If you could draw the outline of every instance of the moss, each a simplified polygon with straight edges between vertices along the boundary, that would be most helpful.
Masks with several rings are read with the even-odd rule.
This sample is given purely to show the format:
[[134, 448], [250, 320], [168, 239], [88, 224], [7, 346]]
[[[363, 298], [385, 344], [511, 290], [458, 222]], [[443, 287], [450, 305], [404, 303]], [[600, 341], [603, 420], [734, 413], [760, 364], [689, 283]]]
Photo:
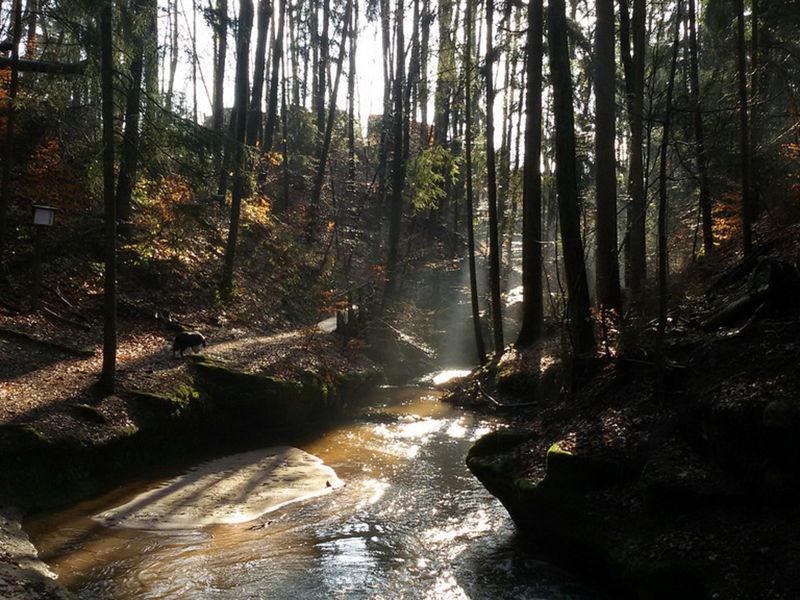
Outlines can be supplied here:
[[514, 456], [508, 453], [533, 435], [529, 432], [511, 431], [495, 432], [480, 439], [470, 450], [467, 462], [470, 469], [487, 489], [501, 501], [517, 525], [540, 545], [544, 556], [569, 568], [579, 570], [606, 582], [609, 586], [642, 598], [701, 598], [705, 592], [701, 573], [691, 565], [679, 562], [660, 561], [644, 559], [638, 549], [647, 541], [638, 538], [644, 530], [633, 523], [623, 531], [617, 530], [611, 535], [602, 516], [591, 509], [589, 491], [622, 481], [620, 467], [612, 460], [590, 458], [568, 451], [556, 442], [548, 449], [546, 457], [546, 476], [539, 482], [513, 476], [515, 471], [507, 462]]
[[333, 385], [323, 383], [318, 377], [310, 373], [305, 374], [301, 383], [287, 381], [276, 377], [258, 373], [244, 373], [222, 362], [200, 356], [192, 358], [197, 384], [202, 391], [209, 396], [220, 410], [253, 428], [299, 428], [324, 417], [337, 408], [331, 400], [335, 397]]

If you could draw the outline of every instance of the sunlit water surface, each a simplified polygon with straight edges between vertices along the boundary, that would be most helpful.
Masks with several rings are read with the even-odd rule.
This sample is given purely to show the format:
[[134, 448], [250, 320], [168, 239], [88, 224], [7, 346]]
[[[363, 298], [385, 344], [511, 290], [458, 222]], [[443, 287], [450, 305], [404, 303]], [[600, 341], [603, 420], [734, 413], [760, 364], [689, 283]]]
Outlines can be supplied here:
[[491, 419], [466, 413], [441, 403], [430, 391], [413, 388], [381, 389], [357, 418], [301, 447], [333, 468], [346, 485], [326, 495], [286, 506], [247, 523], [206, 527], [188, 531], [150, 531], [101, 526], [91, 515], [129, 500], [148, 486], [130, 487], [25, 525], [45, 560], [60, 575], [60, 581], [82, 598], [376, 598], [485, 599], [516, 598], [594, 598], [599, 597], [564, 573], [535, 559], [522, 545], [505, 510], [467, 470], [464, 459], [470, 443], [499, 424]]

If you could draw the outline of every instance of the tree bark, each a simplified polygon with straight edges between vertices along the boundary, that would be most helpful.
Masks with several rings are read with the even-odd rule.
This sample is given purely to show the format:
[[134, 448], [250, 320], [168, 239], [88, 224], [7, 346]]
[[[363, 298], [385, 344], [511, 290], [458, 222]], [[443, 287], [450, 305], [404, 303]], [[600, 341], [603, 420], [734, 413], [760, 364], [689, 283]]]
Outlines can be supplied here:
[[590, 316], [590, 306], [580, 226], [580, 210], [577, 184], [576, 151], [574, 131], [573, 96], [567, 35], [566, 9], [564, 0], [550, 0], [548, 11], [548, 39], [551, 76], [553, 88], [553, 106], [555, 131], [556, 184], [565, 273], [567, 281], [567, 312], [572, 348], [577, 355], [591, 351], [594, 345], [594, 334]]
[[659, 291], [657, 343], [657, 360], [662, 371], [664, 362], [663, 342], [667, 323], [668, 291], [667, 287], [668, 279], [667, 214], [667, 169], [669, 140], [671, 131], [672, 105], [675, 77], [680, 43], [680, 29], [682, 2], [678, 0], [676, 9], [675, 26], [670, 67], [667, 83], [666, 100], [666, 107], [660, 151], [659, 184], [658, 231], [658, 281]]
[[595, 4], [596, 10], [595, 53], [595, 97], [596, 101], [595, 124], [596, 220], [596, 277], [597, 303], [603, 313], [606, 309], [621, 312], [621, 297], [617, 248], [617, 204], [615, 144], [616, 140], [615, 91], [616, 87], [614, 0], [597, 0]]
[[218, 0], [216, 9], [215, 32], [216, 58], [214, 72], [214, 84], [212, 114], [212, 128], [216, 135], [217, 141], [214, 148], [216, 170], [220, 172], [223, 168], [224, 126], [224, 81], [227, 52], [228, 8], [227, 0]]
[[384, 297], [384, 302], [391, 300], [397, 288], [399, 244], [402, 215], [403, 191], [405, 175], [405, 164], [403, 158], [403, 86], [405, 82], [404, 39], [404, 13], [403, 0], [397, 0], [396, 17], [396, 65], [393, 90], [394, 101], [393, 130], [393, 170], [392, 195], [389, 228], [388, 250], [386, 274], [387, 279]]
[[223, 274], [220, 290], [223, 300], [229, 300], [233, 290], [233, 276], [241, 206], [246, 187], [245, 160], [245, 151], [244, 146], [246, 134], [249, 71], [250, 37], [253, 23], [254, 9], [252, 0], [240, 0], [239, 23], [237, 39], [237, 61], [235, 81], [235, 99], [234, 110], [236, 114], [236, 124], [233, 143], [233, 152], [235, 172], [231, 206], [231, 215], [227, 243], [225, 248]]
[[268, 102], [268, 109], [267, 118], [264, 131], [264, 136], [262, 148], [264, 152], [270, 151], [273, 145], [274, 132], [276, 127], [277, 117], [279, 74], [280, 67], [283, 57], [283, 46], [285, 14], [287, 0], [282, 0], [279, 15], [277, 33], [272, 52], [272, 69]]
[[541, 241], [542, 235], [541, 200], [542, 186], [541, 182], [542, 90], [543, 40], [543, 0], [531, 0], [528, 9], [526, 105], [525, 154], [523, 169], [523, 189], [522, 276], [523, 292], [522, 325], [517, 341], [517, 347], [528, 347], [541, 336], [543, 328], [542, 253]]
[[13, 21], [11, 57], [10, 62], [10, 77], [7, 107], [5, 140], [3, 150], [2, 179], [0, 183], [0, 262], [1, 264], [6, 243], [8, 206], [10, 201], [11, 165], [14, 158], [14, 129], [17, 109], [16, 102], [19, 86], [19, 46], [21, 38], [22, 27], [21, 12], [22, 14], [21, 0], [14, 0], [12, 17]]
[[[174, 82], [176, 76], [179, 50], [178, 41], [178, 1], [174, 0], [171, 10], [170, 15], [171, 20], [170, 25], [170, 57], [168, 81], [165, 104], [167, 111], [171, 111], [174, 92]], [[168, 1], [168, 8], [170, 5], [169, 0]]]
[[430, 0], [423, 0], [421, 11], [421, 18], [420, 28], [421, 32], [420, 51], [420, 79], [418, 89], [418, 95], [420, 107], [421, 121], [424, 126], [422, 129], [420, 143], [421, 147], [426, 147], [429, 135], [428, 110], [429, 91], [428, 78], [428, 67], [430, 31], [430, 27], [433, 20], [433, 15], [430, 9]]
[[315, 106], [318, 141], [318, 156], [322, 156], [322, 148], [324, 144], [324, 138], [326, 130], [325, 113], [325, 99], [327, 88], [327, 76], [329, 65], [329, 48], [330, 44], [329, 37], [330, 5], [330, 0], [322, 0], [322, 29], [319, 40], [319, 58], [317, 66], [317, 93]]
[[465, 22], [466, 27], [464, 65], [465, 79], [465, 158], [466, 212], [471, 303], [473, 327], [479, 364], [486, 363], [486, 355], [480, 320], [479, 298], [477, 284], [473, 207], [474, 205], [472, 151], [473, 144], [472, 121], [473, 88], [472, 79], [472, 47], [475, 43], [474, 36], [474, 17], [472, 11], [473, 0], [467, 0]]
[[104, 0], [100, 10], [101, 74], [104, 203], [105, 246], [103, 311], [104, 319], [103, 352], [102, 367], [99, 384], [106, 394], [114, 393], [115, 383], [117, 337], [116, 322], [116, 238], [117, 222], [114, 179], [114, 63], [112, 35], [112, 0]]
[[745, 32], [744, 5], [743, 0], [736, 0], [738, 38], [737, 43], [737, 62], [739, 90], [740, 143], [742, 178], [742, 236], [743, 248], [745, 255], [749, 255], [753, 249], [752, 232], [752, 222], [755, 215], [751, 176], [751, 164], [748, 109], [747, 76], [745, 49], [746, 45]]
[[434, 135], [436, 143], [443, 147], [447, 147], [447, 133], [449, 121], [450, 101], [452, 93], [451, 79], [455, 68], [454, 59], [454, 50], [452, 38], [453, 0], [439, 0], [439, 38], [437, 76], [434, 104]]
[[714, 252], [712, 204], [710, 192], [708, 174], [708, 160], [706, 152], [705, 137], [702, 115], [702, 109], [699, 74], [697, 33], [695, 0], [688, 0], [690, 63], [691, 94], [693, 107], [693, 125], [695, 141], [695, 150], [698, 175], [700, 203], [702, 222], [703, 245], [707, 256]]
[[502, 309], [500, 285], [500, 265], [498, 231], [499, 226], [498, 217], [496, 171], [494, 141], [494, 127], [493, 110], [495, 93], [493, 82], [493, 64], [494, 60], [493, 39], [493, 19], [494, 5], [493, 0], [486, 0], [486, 54], [485, 67], [486, 89], [486, 140], [487, 186], [489, 222], [489, 264], [490, 292], [494, 348], [495, 358], [499, 358], [503, 351]]
[[337, 63], [337, 67], [329, 107], [329, 112], [326, 122], [326, 128], [320, 153], [320, 157], [311, 198], [312, 212], [312, 219], [316, 216], [314, 213], [319, 210], [327, 163], [330, 151], [333, 130], [335, 125], [335, 119], [336, 99], [340, 82], [346, 43], [349, 33], [349, 27], [352, 15], [352, 0], [347, 0], [342, 30], [342, 35]]
[[349, 42], [349, 61], [348, 84], [348, 124], [347, 128], [348, 148], [348, 186], [350, 195], [354, 195], [355, 189], [356, 167], [355, 142], [355, 120], [356, 58], [357, 41], [358, 31], [358, 5], [356, 4], [353, 13], [353, 21], [351, 26]]
[[761, 188], [760, 175], [760, 160], [758, 150], [760, 123], [758, 116], [759, 107], [760, 53], [760, 11], [759, 0], [752, 0], [751, 13], [751, 65], [750, 69], [751, 75], [750, 100], [751, 104], [750, 115], [750, 147], [752, 182], [752, 193], [753, 217], [757, 216], [760, 206], [760, 193]]
[[257, 32], [254, 61], [253, 82], [250, 103], [248, 110], [246, 141], [248, 145], [255, 145], [258, 139], [259, 127], [262, 121], [262, 97], [264, 86], [266, 63], [266, 56], [267, 36], [271, 15], [273, 8], [270, 0], [259, 0], [258, 4], [257, 25]]
[[[620, 0], [620, 30], [621, 52], [625, 76], [626, 102], [630, 129], [628, 187], [630, 201], [627, 213], [626, 251], [627, 257], [627, 273], [626, 282], [637, 297], [644, 289], [647, 274], [646, 255], [646, 190], [644, 182], [645, 174], [642, 152], [644, 137], [645, 46], [646, 5], [644, 0], [633, 0], [633, 17], [631, 22], [628, 7], [628, 0]], [[631, 32], [633, 48], [631, 53]]]
[[131, 216], [131, 207], [132, 193], [136, 183], [139, 154], [139, 131], [141, 104], [141, 93], [144, 59], [144, 39], [139, 29], [138, 18], [142, 13], [143, 6], [141, 2], [135, 2], [132, 8], [135, 12], [132, 16], [128, 10], [123, 11], [123, 30], [127, 38], [132, 40], [132, 55], [130, 67], [130, 85], [126, 95], [125, 126], [122, 143], [116, 198], [116, 205], [118, 224], [123, 235], [127, 235]]
[[391, 60], [391, 50], [390, 5], [389, 0], [380, 0], [381, 33], [382, 45], [384, 87], [383, 106], [383, 113], [381, 117], [381, 135], [380, 139], [378, 173], [379, 179], [379, 207], [381, 211], [385, 210], [388, 174], [389, 147], [391, 122], [389, 116], [392, 109], [391, 100], [391, 93], [393, 86], [393, 78]]

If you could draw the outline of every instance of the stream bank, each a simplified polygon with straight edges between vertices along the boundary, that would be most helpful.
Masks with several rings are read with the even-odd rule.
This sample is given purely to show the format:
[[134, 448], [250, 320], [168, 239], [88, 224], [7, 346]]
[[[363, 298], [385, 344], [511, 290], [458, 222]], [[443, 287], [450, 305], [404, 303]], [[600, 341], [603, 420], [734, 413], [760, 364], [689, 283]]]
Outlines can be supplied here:
[[[541, 557], [586, 574], [624, 597], [656, 598], [797, 599], [797, 574], [800, 570], [800, 477], [800, 370], [796, 367], [800, 349], [800, 290], [796, 267], [788, 268], [783, 260], [766, 256], [732, 282], [727, 271], [711, 291], [687, 287], [683, 303], [676, 311], [682, 318], [671, 325], [665, 340], [666, 366], [661, 373], [654, 359], [652, 329], [646, 329], [637, 340], [628, 339], [614, 356], [587, 358], [571, 365], [546, 346], [508, 354], [455, 393], [450, 400], [463, 404], [481, 404], [499, 410], [486, 396], [505, 404], [518, 430], [490, 434], [473, 445], [467, 460], [469, 468], [504, 505], [524, 535], [538, 546]], [[760, 304], [748, 303], [750, 312], [741, 312], [742, 298], [750, 297], [756, 288]], [[775, 294], [763, 291], [766, 274], [780, 283]]]
[[[139, 383], [155, 377], [155, 391], [141, 391], [126, 385], [115, 395], [78, 401], [67, 399], [54, 402], [0, 423], [0, 504], [16, 508], [4, 513], [4, 526], [0, 531], [0, 597], [51, 598], [59, 587], [41, 583], [51, 575], [44, 564], [35, 559], [36, 554], [18, 523], [20, 514], [61, 506], [96, 495], [167, 464], [185, 464], [231, 452], [278, 442], [317, 431], [336, 421], [359, 397], [384, 379], [380, 367], [336, 335], [302, 331], [265, 337], [240, 335], [208, 348], [207, 353], [175, 360], [160, 353], [155, 363], [140, 368]], [[17, 588], [27, 590], [22, 596], [15, 596]], [[284, 362], [276, 368], [275, 360]]]

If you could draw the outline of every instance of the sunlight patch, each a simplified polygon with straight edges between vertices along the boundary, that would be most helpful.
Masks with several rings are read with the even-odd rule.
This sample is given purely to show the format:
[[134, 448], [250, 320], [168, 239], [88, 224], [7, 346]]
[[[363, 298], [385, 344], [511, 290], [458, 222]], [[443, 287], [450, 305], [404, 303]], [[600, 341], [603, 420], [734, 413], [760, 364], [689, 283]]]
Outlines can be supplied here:
[[438, 387], [459, 379], [467, 378], [471, 373], [472, 371], [460, 369], [448, 369], [440, 372], [435, 375], [432, 380], [433, 385]]
[[214, 524], [228, 524], [246, 522], [290, 503], [318, 496], [343, 485], [335, 472], [317, 457], [293, 447], [274, 447], [225, 457], [202, 464], [152, 490], [140, 494], [128, 503], [103, 512], [93, 517], [105, 524], [141, 529], [189, 529]]

